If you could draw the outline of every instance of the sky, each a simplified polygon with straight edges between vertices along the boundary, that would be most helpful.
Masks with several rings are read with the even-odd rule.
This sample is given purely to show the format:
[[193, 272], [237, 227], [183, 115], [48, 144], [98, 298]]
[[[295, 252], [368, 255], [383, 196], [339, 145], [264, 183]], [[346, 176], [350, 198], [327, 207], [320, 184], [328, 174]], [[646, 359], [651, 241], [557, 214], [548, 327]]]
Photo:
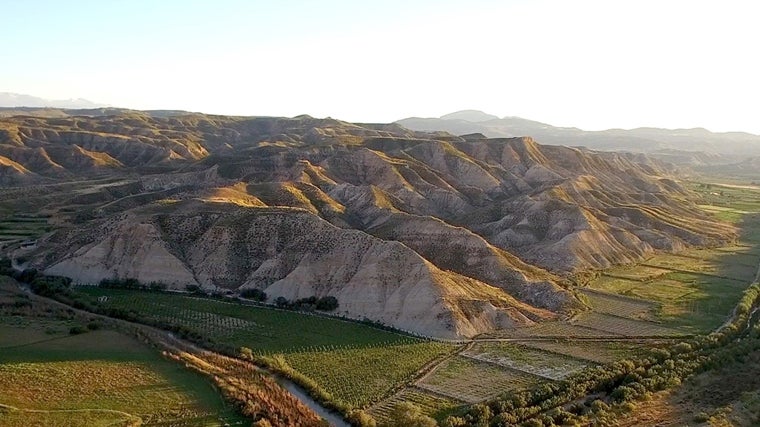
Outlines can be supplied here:
[[498, 116], [517, 116], [561, 126], [574, 126], [589, 130], [651, 126], [673, 128], [704, 127], [713, 131], [745, 131], [760, 134], [760, 24], [760, 1], [607, 0], [603, 1], [572, 0], [363, 1], [153, 0], [0, 0], [0, 41], [0, 92], [22, 93], [49, 99], [83, 98], [108, 105], [139, 109], [179, 109], [220, 114], [288, 116], [303, 114], [361, 122], [388, 122], [407, 117], [435, 117], [462, 109], [479, 109]]

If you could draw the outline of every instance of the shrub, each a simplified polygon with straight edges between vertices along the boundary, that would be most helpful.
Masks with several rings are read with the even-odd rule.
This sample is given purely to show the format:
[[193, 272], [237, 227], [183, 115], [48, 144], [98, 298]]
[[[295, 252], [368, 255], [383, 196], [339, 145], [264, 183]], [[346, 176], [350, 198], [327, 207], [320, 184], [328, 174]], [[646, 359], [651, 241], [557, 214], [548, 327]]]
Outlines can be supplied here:
[[388, 422], [388, 426], [393, 427], [435, 427], [437, 424], [434, 419], [421, 413], [420, 408], [413, 404], [408, 402], [403, 402], [396, 405], [391, 411], [389, 415], [390, 421]]
[[332, 296], [327, 296], [319, 299], [316, 303], [316, 309], [323, 311], [333, 311], [338, 308], [338, 299]]
[[244, 289], [240, 294], [241, 297], [261, 302], [266, 300], [267, 296], [265, 292], [259, 289]]
[[347, 420], [353, 425], [361, 427], [376, 427], [377, 424], [374, 418], [362, 410], [353, 410], [348, 414]]
[[70, 328], [69, 333], [71, 335], [76, 335], [81, 334], [86, 332], [88, 331], [84, 328], [80, 326], [75, 326]]

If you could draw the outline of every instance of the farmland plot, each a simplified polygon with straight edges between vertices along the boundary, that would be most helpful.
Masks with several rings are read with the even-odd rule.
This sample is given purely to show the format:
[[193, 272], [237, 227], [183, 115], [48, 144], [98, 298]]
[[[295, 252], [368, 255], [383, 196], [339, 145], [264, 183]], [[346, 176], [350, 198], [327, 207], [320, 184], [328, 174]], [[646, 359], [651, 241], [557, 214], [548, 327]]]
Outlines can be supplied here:
[[617, 336], [618, 334], [569, 323], [564, 321], [550, 321], [536, 324], [531, 326], [497, 331], [482, 335], [477, 338], [567, 338], [571, 337], [580, 338], [600, 338], [604, 337]]
[[649, 301], [600, 292], [589, 289], [581, 289], [580, 291], [586, 298], [594, 311], [633, 319], [650, 320], [653, 318], [657, 305]]
[[[241, 425], [243, 418], [225, 404], [209, 382], [201, 376], [187, 370], [182, 366], [164, 359], [154, 350], [132, 338], [113, 331], [100, 330], [78, 335], [68, 335], [69, 322], [43, 321], [38, 324], [33, 318], [22, 329], [4, 320], [2, 344], [6, 347], [0, 352], [0, 403], [12, 408], [0, 416], [0, 425], [16, 427], [35, 425], [85, 426], [139, 424], [196, 425]], [[48, 340], [21, 343], [15, 346], [8, 346], [9, 337], [19, 336], [29, 330], [44, 333], [49, 330], [55, 331]], [[60, 333], [60, 329], [66, 329], [66, 334]]]
[[420, 382], [416, 385], [431, 392], [469, 403], [477, 403], [493, 397], [507, 391], [528, 389], [546, 380], [527, 373], [499, 366], [495, 364], [460, 356], [456, 356], [449, 359], [440, 365]]
[[417, 372], [427, 363], [454, 350], [455, 346], [402, 335], [357, 323], [321, 316], [184, 295], [88, 287], [77, 288], [94, 302], [100, 295], [109, 297], [101, 306], [136, 312], [141, 319], [181, 326], [215, 344], [250, 348], [254, 355], [275, 358], [312, 380], [332, 397], [334, 402], [352, 408], [364, 407], [390, 394], [397, 388], [412, 380]]
[[528, 341], [520, 342], [521, 345], [571, 357], [601, 364], [611, 363], [620, 360], [634, 356], [645, 354], [648, 347], [642, 344], [617, 342], [613, 341], [586, 341], [556, 340], [554, 341]]
[[478, 360], [489, 362], [549, 379], [554, 380], [561, 380], [589, 365], [580, 360], [562, 355], [510, 343], [496, 342], [478, 342], [470, 349], [460, 354]]
[[368, 410], [369, 414], [373, 416], [379, 423], [388, 422], [390, 411], [398, 404], [404, 402], [409, 402], [420, 408], [422, 413], [429, 416], [436, 416], [451, 410], [462, 405], [464, 403], [427, 392], [422, 389], [414, 387], [407, 387], [392, 397], [373, 407]]
[[410, 339], [406, 342], [372, 347], [337, 349], [291, 353], [284, 355], [285, 360], [295, 369], [311, 378], [331, 393], [336, 400], [351, 407], [363, 407], [388, 395], [396, 386], [411, 381], [419, 369], [427, 362], [451, 351], [453, 346], [444, 344]]
[[572, 320], [573, 324], [578, 325], [628, 337], [667, 336], [675, 336], [683, 334], [674, 329], [659, 325], [655, 323], [624, 318], [596, 312], [587, 312], [579, 315]]

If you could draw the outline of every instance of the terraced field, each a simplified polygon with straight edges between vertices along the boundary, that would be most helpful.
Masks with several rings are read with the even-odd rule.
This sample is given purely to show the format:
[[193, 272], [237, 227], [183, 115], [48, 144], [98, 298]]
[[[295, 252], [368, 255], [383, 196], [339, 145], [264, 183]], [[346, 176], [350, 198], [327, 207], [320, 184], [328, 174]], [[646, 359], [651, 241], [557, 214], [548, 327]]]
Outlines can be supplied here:
[[646, 320], [653, 320], [656, 311], [658, 307], [654, 302], [612, 294], [597, 291], [589, 289], [578, 290], [585, 298], [595, 312], [614, 315], [633, 319]]
[[610, 334], [614, 334], [627, 337], [645, 337], [649, 336], [658, 337], [662, 337], [683, 335], [683, 333], [677, 330], [663, 326], [653, 322], [635, 320], [617, 316], [591, 311], [592, 312], [581, 313], [572, 320], [573, 324], [606, 332]]

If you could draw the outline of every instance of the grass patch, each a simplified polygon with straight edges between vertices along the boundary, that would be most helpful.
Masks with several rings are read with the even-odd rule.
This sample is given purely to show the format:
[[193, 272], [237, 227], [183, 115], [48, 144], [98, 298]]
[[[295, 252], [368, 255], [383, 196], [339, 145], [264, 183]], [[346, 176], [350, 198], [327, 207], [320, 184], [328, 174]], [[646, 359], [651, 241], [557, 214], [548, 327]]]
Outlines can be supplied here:
[[[79, 335], [58, 335], [57, 339], [4, 348], [0, 356], [0, 403], [21, 409], [8, 411], [9, 425], [18, 425], [19, 420], [38, 421], [47, 425], [107, 425], [115, 420], [125, 421], [139, 419], [145, 424], [222, 425], [227, 422], [236, 425], [244, 421], [224, 403], [209, 382], [200, 375], [188, 371], [182, 366], [162, 358], [157, 352], [132, 338], [113, 331], [99, 330]], [[37, 322], [31, 318], [26, 329], [40, 331], [49, 328], [54, 321]], [[19, 333], [12, 333], [10, 338], [4, 335], [3, 341], [6, 345]], [[17, 326], [4, 324], [4, 330], [21, 329]], [[68, 322], [60, 322], [58, 329], [66, 329]], [[30, 413], [22, 410], [51, 411]], [[76, 411], [67, 414], [59, 411]]]

